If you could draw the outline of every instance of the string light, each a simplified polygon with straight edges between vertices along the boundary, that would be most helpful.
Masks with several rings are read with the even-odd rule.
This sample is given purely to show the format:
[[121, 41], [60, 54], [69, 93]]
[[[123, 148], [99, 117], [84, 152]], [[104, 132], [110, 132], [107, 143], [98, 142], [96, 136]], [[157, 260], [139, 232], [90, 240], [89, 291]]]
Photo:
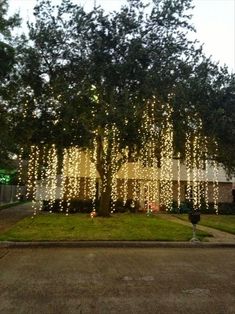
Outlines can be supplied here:
[[153, 176], [152, 180], [153, 184], [153, 198], [154, 204], [158, 206], [159, 202], [159, 178], [158, 178], [159, 176], [157, 164], [155, 164], [153, 170], [152, 174]]
[[72, 148], [72, 158], [71, 165], [72, 163], [71, 176], [71, 198], [73, 198], [73, 199], [77, 197], [77, 184], [78, 166], [78, 161], [77, 163], [78, 155], [78, 150], [76, 146]]
[[38, 187], [38, 198], [39, 202], [38, 207], [39, 205], [39, 211], [42, 211], [43, 207], [44, 193], [46, 192], [44, 191], [45, 185], [45, 175], [46, 159], [47, 153], [45, 145], [42, 150], [41, 166], [40, 179], [40, 183]]
[[16, 196], [19, 201], [21, 198], [21, 187], [23, 180], [22, 175], [23, 177], [23, 151], [24, 153], [23, 147], [21, 147], [19, 152], [18, 159], [18, 177], [17, 188], [17, 192]]
[[149, 160], [148, 156], [149, 150], [149, 144], [150, 140], [149, 133], [149, 126], [151, 126], [150, 115], [151, 115], [150, 110], [150, 103], [148, 102], [144, 111], [143, 114], [141, 127], [139, 132], [142, 140], [140, 154], [140, 160], [142, 164], [140, 175], [142, 179], [142, 180], [141, 201], [142, 201], [144, 205], [144, 209], [146, 209], [148, 215], [149, 210], [148, 183], [145, 181], [143, 179], [148, 177], [148, 172], [147, 168], [149, 164]]
[[104, 127], [103, 142], [103, 170], [104, 170], [102, 183], [101, 190], [103, 194], [106, 190], [108, 182], [108, 143], [109, 129], [107, 125]]
[[35, 151], [35, 146], [32, 145], [30, 148], [30, 151], [28, 165], [27, 178], [27, 182], [26, 189], [27, 187], [26, 194], [26, 198], [29, 199], [32, 192], [33, 185], [34, 179], [33, 181], [34, 165], [34, 161], [35, 155], [34, 157]]
[[85, 149], [84, 154], [85, 154], [84, 157], [85, 155], [84, 166], [85, 171], [84, 178], [84, 199], [87, 199], [88, 195], [88, 170], [89, 164], [88, 153], [89, 155], [88, 149]]
[[[78, 149], [75, 145], [75, 147], [70, 147], [68, 148], [67, 165], [68, 163], [67, 170], [67, 180], [66, 199], [67, 204], [66, 209], [66, 215], [68, 215], [70, 207], [71, 207], [71, 201], [72, 199], [77, 197], [77, 176], [79, 171], [78, 166]], [[85, 159], [85, 169], [87, 169], [87, 162]]]
[[112, 207], [111, 212], [114, 212], [115, 210], [115, 205], [117, 201], [118, 197], [117, 190], [117, 181], [118, 163], [119, 147], [120, 143], [119, 132], [115, 124], [113, 124], [111, 130], [112, 130], [111, 149], [111, 174], [111, 195]]
[[178, 208], [180, 208], [181, 200], [181, 166], [180, 153], [179, 151], [177, 158], [177, 202]]
[[201, 203], [204, 198], [205, 195], [203, 185], [203, 166], [204, 168], [203, 161], [203, 142], [204, 140], [202, 135], [201, 134], [201, 125], [200, 123], [199, 128], [200, 128], [199, 133], [197, 145], [197, 198], [198, 208], [201, 209], [202, 203]]
[[60, 198], [60, 211], [63, 211], [63, 205], [65, 198], [66, 191], [67, 189], [67, 185], [68, 169], [68, 152], [66, 148], [63, 151], [63, 159], [61, 175], [61, 181]]
[[[91, 159], [92, 161], [90, 165], [90, 180], [89, 197], [92, 201], [92, 204], [93, 212], [95, 212], [96, 208], [95, 209], [96, 191], [96, 172], [97, 154], [97, 142], [96, 137], [95, 135], [93, 142], [93, 149], [91, 153]], [[93, 218], [94, 214], [92, 217]]]
[[33, 214], [36, 215], [37, 209], [36, 195], [37, 191], [37, 183], [39, 168], [39, 150], [37, 146], [32, 145], [30, 148], [29, 160], [28, 164], [27, 179], [27, 184], [26, 197], [27, 199], [31, 198], [32, 200], [32, 204]]
[[32, 173], [33, 182], [32, 189], [32, 203], [33, 215], [35, 216], [37, 213], [37, 199], [36, 195], [37, 191], [37, 183], [39, 171], [39, 150], [38, 146], [34, 146], [34, 163]]
[[125, 160], [126, 160], [123, 166], [123, 187], [122, 185], [123, 193], [123, 205], [125, 206], [127, 200], [128, 194], [128, 169], [129, 171], [128, 162], [128, 147], [126, 147], [124, 151]]
[[214, 209], [217, 215], [219, 213], [218, 208], [219, 193], [218, 176], [218, 164], [216, 160], [218, 152], [218, 146], [216, 142], [215, 143], [215, 155], [213, 161], [212, 159], [213, 176], [213, 197]]
[[203, 192], [204, 190], [204, 196], [206, 209], [209, 209], [209, 203], [208, 186], [208, 152], [207, 143], [207, 139], [205, 136], [203, 145], [204, 149], [205, 159], [205, 163], [204, 178], [203, 176], [204, 182], [204, 187]]
[[159, 202], [159, 195], [158, 172], [157, 160], [156, 156], [158, 137], [158, 132], [156, 120], [155, 116], [156, 106], [156, 101], [154, 97], [152, 100], [148, 102], [145, 109], [143, 113], [143, 117], [141, 127], [139, 133], [142, 139], [141, 147], [140, 152], [140, 159], [142, 166], [141, 168], [137, 168], [139, 177], [142, 178], [142, 188], [140, 191], [139, 197], [141, 202], [143, 201], [146, 205], [147, 213], [149, 214], [154, 206]]
[[199, 209], [201, 209], [202, 204], [200, 203], [204, 200], [205, 200], [204, 181], [205, 172], [204, 169], [204, 160], [205, 154], [203, 145], [204, 143], [204, 138], [201, 134], [199, 140], [200, 142], [198, 146], [198, 182], [199, 180], [198, 187], [198, 197]]
[[185, 150], [185, 154], [186, 172], [187, 179], [186, 188], [186, 200], [189, 201], [191, 200], [191, 180], [192, 164], [191, 159], [192, 161], [191, 144], [191, 135], [188, 133], [186, 133]]
[[134, 169], [134, 173], [133, 188], [133, 203], [132, 205], [133, 207], [138, 200], [139, 198], [139, 189], [138, 185], [139, 171], [139, 160], [138, 162], [137, 154], [135, 154], [135, 159], [133, 165]]
[[76, 148], [76, 154], [75, 159], [76, 157], [75, 168], [76, 166], [75, 173], [75, 185], [74, 190], [75, 197], [79, 198], [80, 194], [81, 177], [81, 170], [82, 166], [81, 161], [81, 154], [82, 154], [81, 150], [77, 147]]
[[193, 165], [192, 163], [193, 168], [192, 171], [193, 169], [192, 185], [193, 183], [192, 188], [193, 204], [193, 208], [196, 209], [198, 208], [198, 192], [197, 175], [197, 144], [198, 140], [197, 136], [194, 136], [193, 143], [193, 151], [192, 155], [193, 159]]
[[47, 162], [46, 171], [45, 185], [46, 193], [46, 198], [48, 201], [49, 208], [51, 214], [56, 197], [57, 181], [57, 168], [58, 164], [57, 151], [54, 143], [48, 150], [46, 164]]
[[161, 198], [161, 204], [165, 206], [166, 210], [167, 211], [171, 210], [172, 206], [173, 198], [173, 125], [171, 119], [172, 113], [172, 109], [168, 104], [165, 109], [165, 123], [163, 129], [161, 143], [161, 152], [160, 156], [161, 168], [160, 180]]

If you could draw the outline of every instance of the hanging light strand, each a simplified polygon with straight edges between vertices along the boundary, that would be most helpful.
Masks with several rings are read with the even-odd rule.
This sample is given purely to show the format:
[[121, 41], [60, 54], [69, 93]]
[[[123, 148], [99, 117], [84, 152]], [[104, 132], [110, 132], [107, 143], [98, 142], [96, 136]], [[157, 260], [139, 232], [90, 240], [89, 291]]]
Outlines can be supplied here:
[[68, 152], [66, 148], [64, 148], [63, 151], [62, 171], [61, 172], [61, 180], [60, 197], [60, 211], [63, 211], [64, 207], [66, 193], [67, 189], [66, 186], [68, 174]]
[[204, 174], [204, 178], [203, 176], [204, 182], [204, 196], [206, 209], [209, 209], [209, 202], [208, 185], [208, 146], [207, 139], [205, 136], [204, 141], [204, 153], [205, 159], [204, 164], [205, 162]]
[[40, 178], [39, 191], [38, 190], [39, 196], [38, 194], [39, 201], [38, 208], [39, 206], [39, 211], [42, 211], [43, 207], [44, 196], [45, 192], [45, 174], [46, 152], [46, 148], [44, 145], [41, 151], [40, 149], [41, 161], [41, 165]]
[[197, 176], [197, 143], [198, 139], [197, 136], [194, 136], [193, 143], [193, 150], [192, 154], [193, 160], [192, 168], [193, 172], [192, 183], [192, 188], [193, 204], [193, 208], [196, 209], [198, 208], [198, 193]]
[[33, 184], [32, 187], [32, 203], [33, 215], [35, 216], [37, 213], [37, 194], [38, 188], [37, 183], [39, 171], [39, 150], [38, 146], [35, 146], [34, 149], [34, 163], [32, 173]]
[[47, 156], [47, 161], [46, 176], [45, 185], [46, 193], [46, 198], [48, 201], [49, 208], [51, 214], [54, 205], [55, 203], [56, 196], [57, 182], [57, 170], [58, 162], [57, 155], [57, 151], [55, 147], [55, 143], [48, 149]]
[[108, 147], [109, 142], [108, 138], [109, 134], [109, 129], [107, 124], [104, 129], [103, 142], [103, 168], [104, 172], [103, 177], [101, 189], [102, 192], [105, 192], [107, 187], [108, 181]]
[[165, 122], [162, 135], [161, 146], [161, 169], [160, 180], [161, 188], [160, 186], [161, 192], [161, 202], [165, 207], [166, 211], [170, 211], [172, 207], [173, 197], [173, 125], [171, 120], [172, 114], [172, 109], [168, 103], [164, 112], [165, 114]]
[[33, 184], [33, 175], [34, 171], [35, 153], [35, 146], [32, 145], [30, 148], [29, 158], [28, 165], [27, 178], [26, 195], [26, 199], [29, 199], [32, 194]]
[[21, 190], [21, 186], [23, 182], [23, 151], [24, 153], [23, 147], [21, 147], [19, 152], [18, 159], [18, 177], [17, 188], [17, 192], [16, 196], [18, 200], [21, 200], [21, 194], [22, 194]]
[[129, 150], [127, 146], [124, 150], [124, 152], [125, 160], [126, 160], [123, 166], [123, 187], [122, 185], [123, 193], [123, 203], [124, 207], [127, 201], [128, 195], [128, 173], [129, 175], [128, 171], [129, 167], [128, 166], [128, 156]]
[[186, 171], [187, 180], [186, 187], [186, 200], [189, 201], [191, 200], [191, 179], [192, 165], [192, 161], [191, 144], [191, 134], [187, 133], [186, 134], [185, 149], [185, 153]]
[[95, 209], [96, 201], [96, 173], [97, 155], [97, 144], [96, 133], [93, 140], [93, 148], [91, 154], [90, 174], [90, 191], [89, 195], [91, 200], [92, 200], [92, 204], [93, 212], [95, 212], [96, 208]]
[[215, 144], [215, 155], [213, 161], [212, 159], [213, 175], [213, 197], [214, 209], [217, 215], [219, 212], [218, 208], [219, 192], [218, 175], [218, 163], [216, 159], [218, 154], [218, 145], [216, 141]]
[[117, 183], [118, 162], [118, 157], [120, 146], [120, 135], [118, 130], [115, 124], [113, 124], [112, 127], [112, 133], [111, 152], [111, 193], [112, 207], [111, 212], [114, 212], [115, 210], [115, 206], [118, 198]]
[[177, 158], [177, 203], [178, 209], [180, 209], [181, 201], [181, 164], [180, 153], [179, 151]]

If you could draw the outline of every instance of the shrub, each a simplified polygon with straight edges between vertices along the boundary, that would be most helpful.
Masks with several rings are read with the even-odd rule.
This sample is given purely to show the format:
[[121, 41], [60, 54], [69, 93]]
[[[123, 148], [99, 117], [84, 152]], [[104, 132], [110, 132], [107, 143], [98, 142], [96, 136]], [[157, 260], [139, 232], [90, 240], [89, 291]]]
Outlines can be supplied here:
[[[91, 200], [72, 199], [69, 206], [68, 211], [70, 213], [88, 213], [92, 212], [93, 208], [93, 205]], [[124, 206], [123, 201], [124, 200], [118, 200], [115, 204], [114, 209], [115, 207], [115, 212], [121, 213], [128, 212], [134, 213], [138, 212], [140, 206], [139, 202], [128, 199], [125, 204]], [[67, 207], [67, 202], [62, 200], [62, 204], [60, 199], [56, 199], [50, 206], [49, 201], [44, 200], [43, 203], [43, 211], [61, 212], [61, 208], [62, 206], [62, 211], [66, 211]], [[99, 205], [99, 201], [96, 201], [95, 207], [97, 209]], [[110, 207], [111, 209], [111, 205], [110, 203]]]
[[[183, 213], [181, 214], [186, 213], [188, 214], [193, 208], [193, 206], [191, 202], [183, 202], [180, 204], [180, 208], [179, 209], [176, 202], [173, 202], [171, 213], [176, 213], [178, 214]], [[222, 215], [231, 215], [235, 214], [235, 203], [228, 203], [223, 202], [219, 203], [218, 204], [218, 213]], [[204, 202], [202, 202], [200, 212], [203, 214], [215, 214], [214, 203], [210, 202], [208, 208], [206, 207], [206, 203]]]
[[234, 215], [235, 213], [235, 203], [219, 203], [218, 205], [219, 214], [230, 215]]
[[[90, 213], [93, 209], [93, 205], [91, 200], [84, 200], [76, 199], [72, 199], [69, 206], [68, 211], [70, 213], [75, 213], [79, 212], [84, 213]], [[44, 211], [61, 212], [61, 210], [62, 208], [62, 211], [66, 211], [67, 207], [67, 203], [66, 201], [62, 201], [62, 204], [60, 199], [56, 199], [50, 206], [49, 201], [44, 200], [43, 203], [43, 209]]]
[[179, 214], [188, 213], [192, 210], [193, 206], [192, 203], [187, 201], [183, 202], [180, 203], [180, 207], [178, 209], [178, 205], [176, 201], [173, 201], [172, 208], [170, 212], [171, 213], [175, 213]]

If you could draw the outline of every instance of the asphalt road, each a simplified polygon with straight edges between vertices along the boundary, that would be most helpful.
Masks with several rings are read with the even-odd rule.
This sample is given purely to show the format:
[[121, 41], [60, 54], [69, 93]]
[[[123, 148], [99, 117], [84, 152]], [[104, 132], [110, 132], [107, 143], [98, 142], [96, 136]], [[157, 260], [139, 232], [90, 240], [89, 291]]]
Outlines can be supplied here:
[[7, 314], [21, 314], [36, 313], [48, 314], [93, 313], [97, 314], [114, 313], [161, 313], [166, 314], [170, 313], [235, 314], [235, 250], [227, 248], [175, 248], [150, 248], [146, 249], [112, 248], [28, 248], [26, 249], [0, 249], [0, 313]]

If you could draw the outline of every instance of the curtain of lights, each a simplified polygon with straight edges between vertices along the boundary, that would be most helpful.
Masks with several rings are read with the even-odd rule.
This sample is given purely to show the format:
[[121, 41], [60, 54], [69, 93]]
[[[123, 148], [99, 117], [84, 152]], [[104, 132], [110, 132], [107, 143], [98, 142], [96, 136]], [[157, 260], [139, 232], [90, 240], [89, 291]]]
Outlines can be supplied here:
[[[132, 205], [139, 201], [149, 213], [155, 205], [160, 205], [168, 211], [172, 209], [173, 197], [173, 136], [172, 109], [169, 104], [162, 107], [154, 100], [148, 102], [143, 112], [141, 125], [138, 131], [141, 138], [141, 145], [140, 150], [133, 152], [127, 146], [121, 149], [119, 130], [115, 124], [105, 125], [102, 136], [102, 164], [104, 172], [101, 191], [105, 192], [108, 183], [111, 187], [111, 211], [115, 211], [116, 201], [120, 198], [125, 206], [128, 198], [132, 198]], [[55, 144], [40, 147], [34, 145], [30, 147], [27, 172], [27, 186], [26, 197], [32, 200], [34, 215], [42, 209], [43, 201], [47, 201], [51, 212], [58, 197], [60, 210], [69, 213], [69, 208], [73, 199], [88, 199], [92, 201], [92, 207], [95, 212], [97, 180], [98, 135], [96, 130], [90, 149], [83, 149], [77, 146], [71, 146], [63, 149], [59, 154]], [[191, 123], [191, 132], [186, 133], [185, 142], [185, 151], [177, 154], [176, 165], [176, 199], [178, 208], [185, 197], [182, 192], [183, 158], [185, 162], [186, 187], [185, 200], [192, 202], [194, 209], [201, 208], [203, 203], [209, 209], [209, 195], [208, 191], [209, 181], [209, 168], [212, 168], [212, 196], [215, 210], [218, 214], [219, 187], [218, 180], [218, 172], [219, 166], [216, 160], [217, 150], [209, 164], [208, 139], [201, 135], [202, 125], [200, 120], [196, 116], [195, 121]], [[20, 197], [20, 187], [22, 183], [23, 167], [23, 149], [21, 149], [18, 157], [19, 165], [19, 178], [16, 196]], [[119, 161], [122, 156], [123, 164], [119, 175]], [[157, 112], [161, 112], [158, 122]]]

